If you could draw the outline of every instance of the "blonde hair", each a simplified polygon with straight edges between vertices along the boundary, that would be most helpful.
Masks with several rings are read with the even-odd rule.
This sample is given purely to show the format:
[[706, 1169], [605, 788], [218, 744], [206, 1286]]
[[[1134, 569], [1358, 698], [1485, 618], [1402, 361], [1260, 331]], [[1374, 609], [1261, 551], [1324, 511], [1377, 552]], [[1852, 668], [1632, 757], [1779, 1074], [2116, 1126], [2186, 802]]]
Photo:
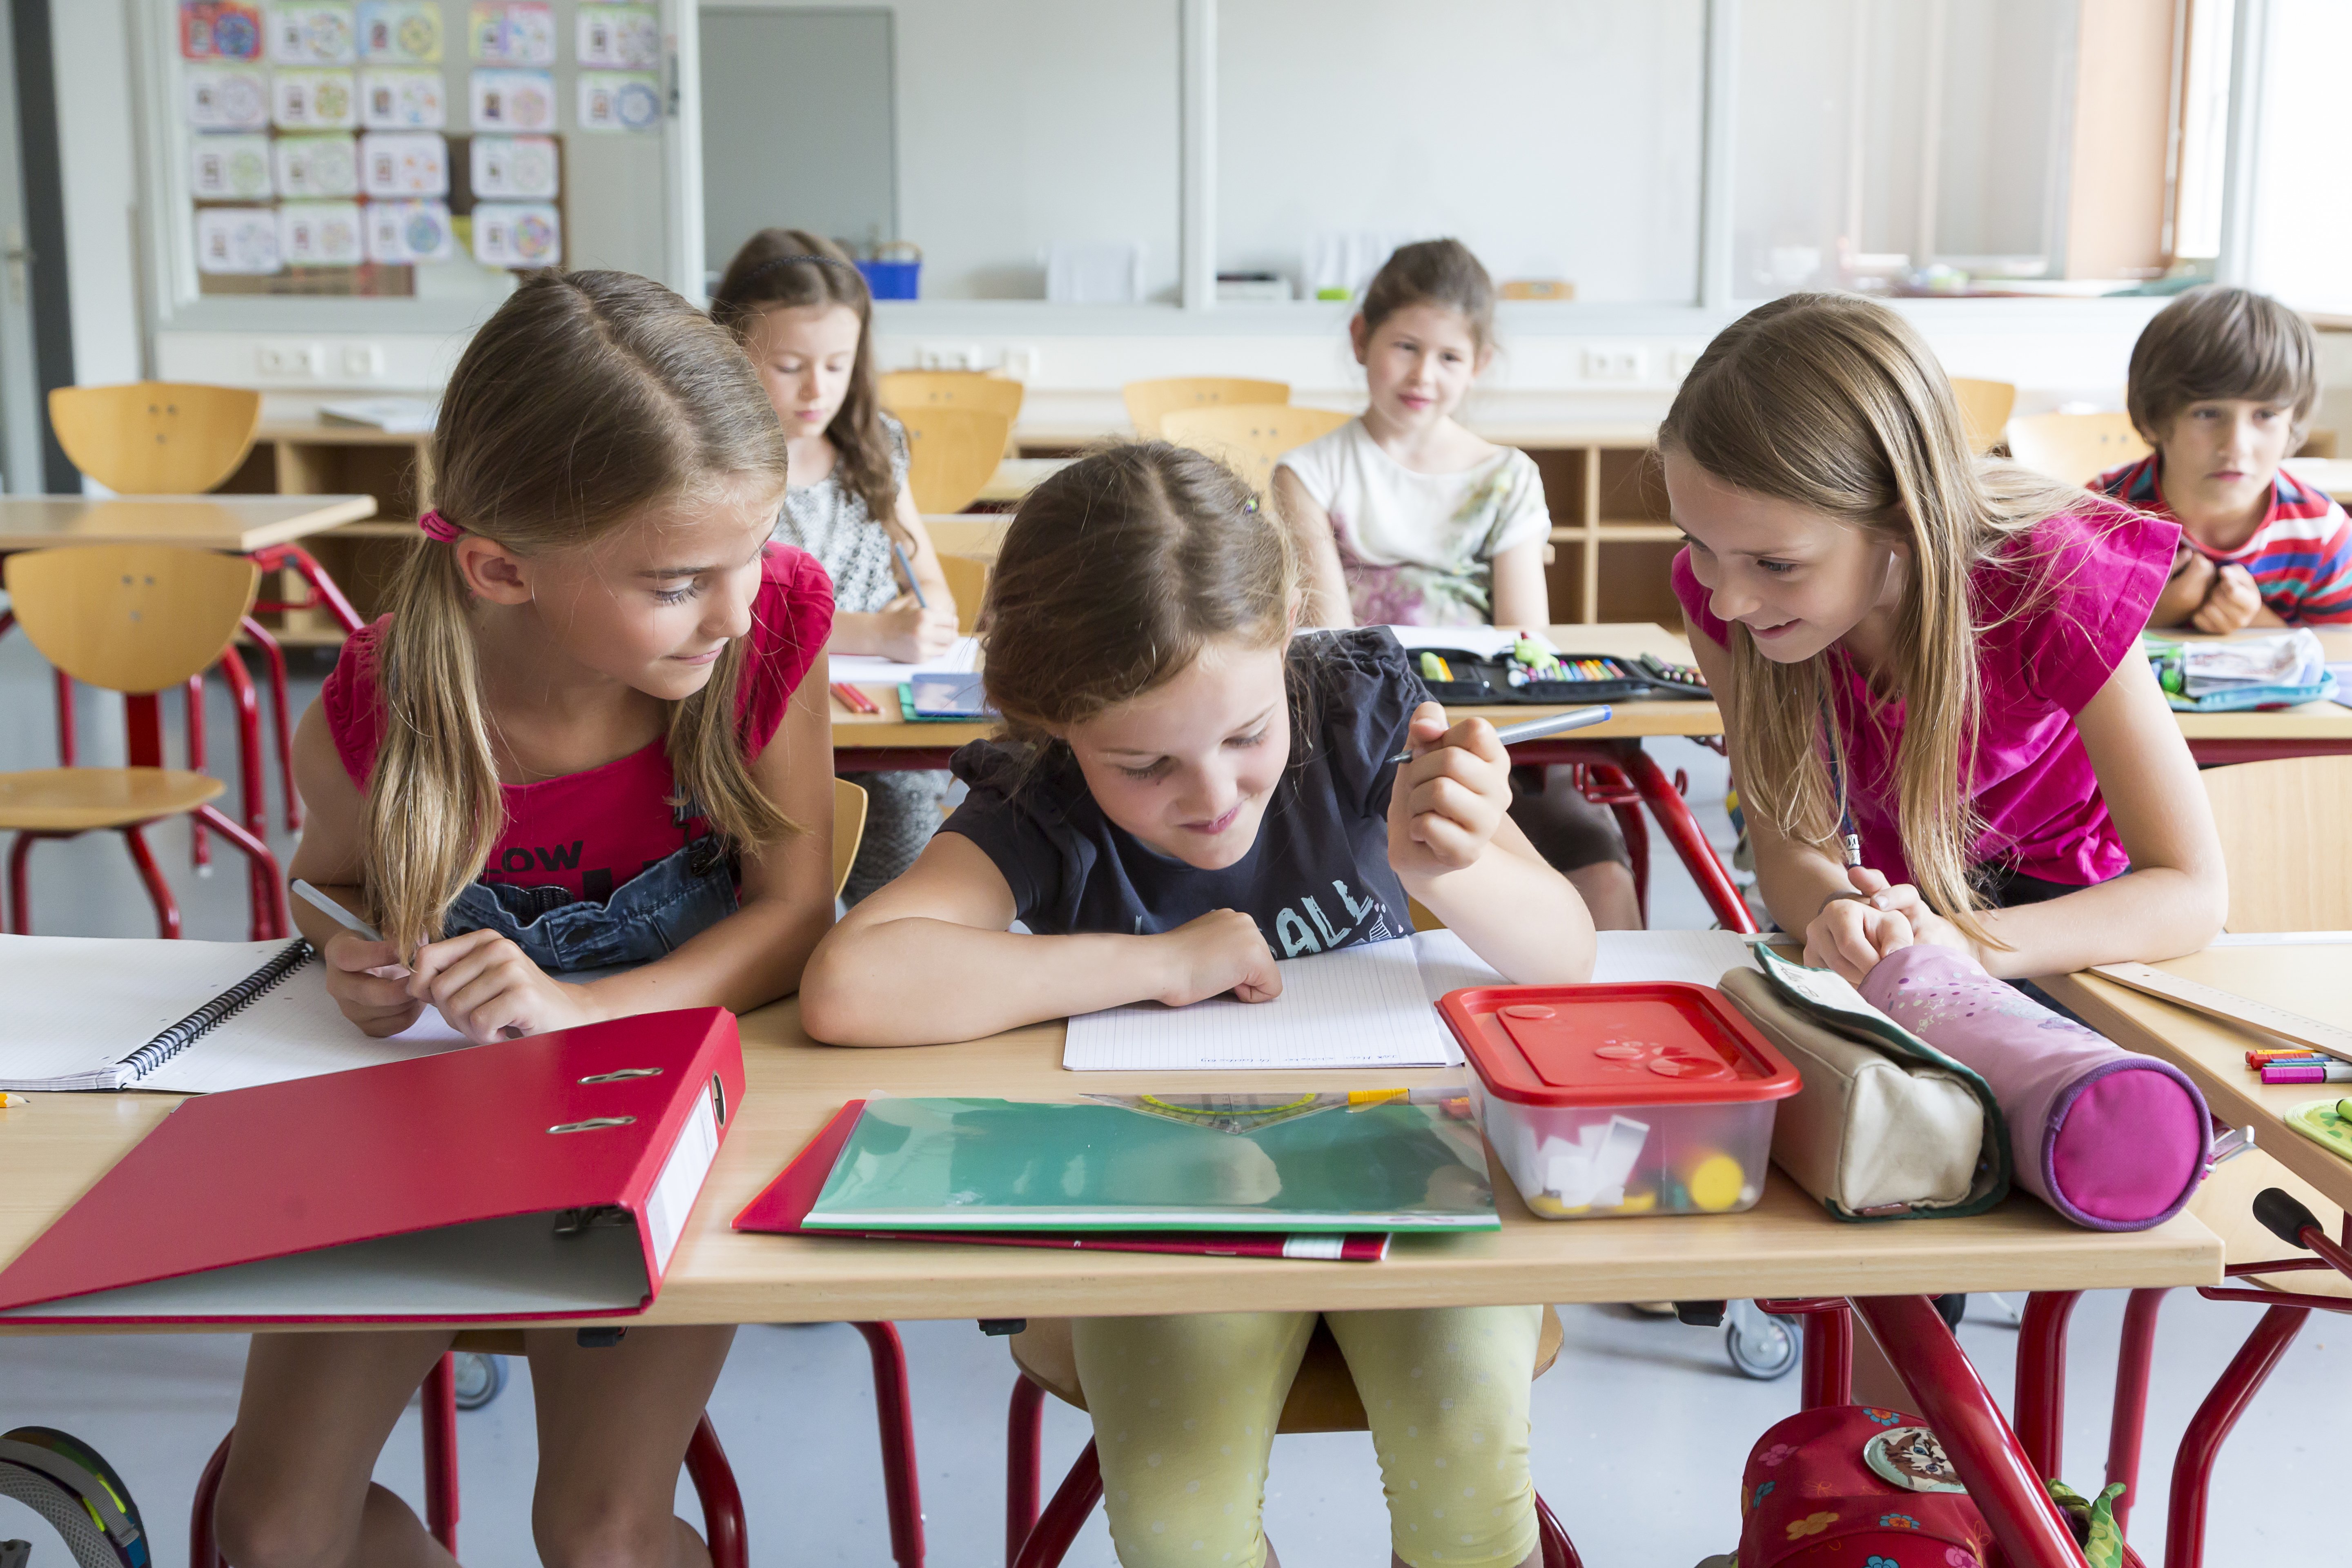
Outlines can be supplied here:
[[[528, 277], [470, 341], [443, 395], [430, 454], [437, 509], [449, 523], [524, 555], [582, 547], [620, 528], [649, 506], [753, 479], [785, 485], [785, 437], [753, 370], [730, 336], [667, 288], [629, 273], [548, 271]], [[480, 872], [506, 822], [466, 584], [453, 545], [421, 535], [412, 542], [390, 588], [377, 675], [384, 708], [381, 746], [368, 777], [362, 837], [363, 884], [375, 923], [402, 952], [439, 936], [448, 906]], [[736, 700], [748, 651], [742, 638], [728, 643], [703, 689], [669, 708], [667, 752], [678, 792], [732, 847], [751, 849], [797, 831], [754, 783], [736, 725]]]
[[[1757, 308], [1714, 339], [1684, 382], [1659, 434], [1660, 448], [1681, 453], [1725, 484], [1812, 510], [1910, 551], [1885, 688], [1906, 705], [1895, 765], [1900, 837], [1914, 881], [1927, 902], [1978, 941], [1992, 941], [1975, 913], [1983, 902], [1970, 873], [1981, 825], [1966, 784], [1981, 713], [1973, 574], [1990, 563], [2027, 574], [2035, 563], [2011, 545], [2045, 519], [2092, 501], [2013, 465], [1972, 458], [1948, 379], [1925, 343], [1893, 310], [1853, 295], [1793, 294]], [[1731, 629], [1732, 699], [1738, 711], [1741, 803], [1792, 839], [1828, 849], [1834, 843], [1852, 783], [1825, 653], [1794, 665], [1772, 662], [1738, 625]]]

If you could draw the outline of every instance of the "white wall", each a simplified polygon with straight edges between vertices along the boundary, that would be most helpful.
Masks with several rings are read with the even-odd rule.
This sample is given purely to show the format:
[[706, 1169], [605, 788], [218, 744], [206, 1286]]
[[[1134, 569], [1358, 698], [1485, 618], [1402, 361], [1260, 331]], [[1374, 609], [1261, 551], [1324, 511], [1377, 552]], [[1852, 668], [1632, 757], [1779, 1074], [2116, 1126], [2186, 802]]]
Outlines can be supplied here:
[[1460, 0], [1434, 8], [1423, 0], [1234, 0], [1218, 8], [1218, 268], [1272, 270], [1299, 279], [1302, 253], [1318, 231], [1459, 237], [1501, 278], [1568, 278], [1582, 301], [1691, 301], [1696, 298], [1705, 19], [1703, 0]]
[[[1178, 16], [1176, 0], [889, 0], [895, 30], [900, 236], [923, 247], [926, 299], [1043, 299], [1043, 249], [1054, 242], [1140, 241], [1146, 248], [1148, 296], [1174, 299], [1179, 260]], [[826, 0], [763, 0], [779, 5], [824, 4]]]
[[2352, 58], [2352, 6], [2340, 0], [2269, 0], [2266, 9], [2270, 35], [2263, 71], [2247, 283], [2304, 309], [2352, 315], [2352, 201], [2347, 201], [2345, 171], [2344, 71]]
[[132, 59], [128, 27], [127, 0], [66, 0], [50, 5], [67, 237], [68, 286], [77, 382], [86, 384], [139, 380], [142, 373], [142, 315], [136, 268], [137, 151], [131, 96]]

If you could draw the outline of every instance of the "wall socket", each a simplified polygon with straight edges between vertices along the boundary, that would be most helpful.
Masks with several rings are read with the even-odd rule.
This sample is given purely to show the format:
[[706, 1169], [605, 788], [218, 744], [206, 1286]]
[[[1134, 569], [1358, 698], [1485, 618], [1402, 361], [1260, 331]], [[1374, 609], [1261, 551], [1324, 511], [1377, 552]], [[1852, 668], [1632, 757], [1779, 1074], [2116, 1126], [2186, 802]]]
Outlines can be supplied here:
[[1673, 350], [1668, 360], [1671, 377], [1677, 383], [1685, 379], [1695, 366], [1699, 356], [1699, 351], [1687, 348]]
[[263, 377], [319, 380], [322, 373], [324, 355], [322, 346], [315, 342], [264, 342], [256, 346], [257, 368]]
[[985, 369], [982, 348], [976, 344], [950, 344], [926, 343], [919, 346], [917, 353], [917, 368], [926, 370], [954, 371], [980, 371]]
[[1627, 383], [1640, 381], [1643, 375], [1645, 354], [1642, 349], [1627, 347], [1585, 348], [1581, 357], [1582, 378], [1588, 381]]
[[1003, 375], [1024, 383], [1034, 382], [1039, 374], [1039, 350], [1034, 346], [1016, 346], [1004, 349], [999, 369]]
[[358, 342], [342, 344], [340, 353], [341, 378], [347, 381], [366, 381], [380, 378], [384, 373], [384, 355], [381, 346], [375, 343]]

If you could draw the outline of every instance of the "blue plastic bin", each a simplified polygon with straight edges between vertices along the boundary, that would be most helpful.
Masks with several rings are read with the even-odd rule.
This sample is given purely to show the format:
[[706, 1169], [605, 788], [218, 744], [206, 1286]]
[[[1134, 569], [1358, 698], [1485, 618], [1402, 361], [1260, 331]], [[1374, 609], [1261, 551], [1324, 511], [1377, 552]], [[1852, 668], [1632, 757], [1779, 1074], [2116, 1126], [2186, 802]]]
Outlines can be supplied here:
[[919, 260], [859, 260], [855, 264], [867, 281], [872, 297], [877, 300], [914, 300], [919, 298], [919, 281], [921, 264]]

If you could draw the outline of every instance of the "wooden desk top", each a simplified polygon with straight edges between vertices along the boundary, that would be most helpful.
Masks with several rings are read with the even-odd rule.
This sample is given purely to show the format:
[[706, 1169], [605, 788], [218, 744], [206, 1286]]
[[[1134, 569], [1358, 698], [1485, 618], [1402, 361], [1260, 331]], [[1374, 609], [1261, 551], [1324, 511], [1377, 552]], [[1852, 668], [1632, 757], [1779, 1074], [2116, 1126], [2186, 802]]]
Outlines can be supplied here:
[[225, 495], [94, 498], [76, 496], [0, 497], [0, 552], [75, 544], [166, 543], [240, 554], [295, 541], [376, 513], [375, 499], [362, 495], [289, 496], [229, 494]]
[[[2188, 1215], [2137, 1236], [2086, 1233], [2024, 1197], [1979, 1218], [1876, 1226], [1840, 1224], [1775, 1172], [1761, 1205], [1746, 1215], [1579, 1222], [1536, 1220], [1496, 1169], [1503, 1230], [1474, 1236], [1400, 1237], [1387, 1261], [1371, 1265], [1056, 1251], [734, 1233], [728, 1224], [845, 1100], [872, 1092], [1065, 1099], [1118, 1088], [1185, 1091], [1244, 1084], [1255, 1090], [1380, 1087], [1445, 1079], [1445, 1070], [1074, 1075], [1059, 1068], [1064, 1029], [1058, 1022], [968, 1044], [881, 1051], [819, 1047], [800, 1032], [796, 1002], [788, 1000], [745, 1016], [746, 1100], [689, 1223], [649, 1323], [943, 1319], [1231, 1310], [1242, 1302], [1275, 1310], [1538, 1301], [1565, 1302], [2210, 1284], [2220, 1279], [2221, 1244]], [[12, 1258], [170, 1108], [173, 1096], [51, 1094], [0, 1114], [0, 1260]]]
[[1019, 502], [1034, 486], [1076, 459], [1066, 458], [1012, 458], [1003, 459], [974, 500], [988, 502]]
[[[2352, 1164], [2284, 1125], [2284, 1111], [2314, 1099], [2335, 1099], [2347, 1085], [2265, 1085], [2243, 1065], [2246, 1049], [2279, 1042], [2085, 973], [2036, 982], [2118, 1044], [2174, 1062], [2191, 1077], [2217, 1116], [2232, 1127], [2256, 1126], [2256, 1145], [2343, 1208], [2352, 1209]], [[2153, 967], [2335, 1025], [2352, 1027], [2352, 993], [2342, 977], [2352, 959], [2352, 944], [2211, 949]]]
[[[895, 686], [862, 686], [882, 711], [873, 716], [847, 712], [836, 700], [833, 704], [833, 742], [836, 753], [871, 748], [950, 748], [993, 734], [993, 724], [908, 721], [901, 717]], [[1713, 701], [1655, 700], [1615, 704], [1611, 721], [1576, 731], [1569, 739], [1598, 739], [1661, 736], [1711, 736], [1722, 733], [1721, 715]], [[1554, 625], [1547, 632], [1565, 653], [1628, 656], [1647, 652], [1675, 662], [1690, 663], [1689, 645], [1680, 635], [1651, 623]], [[1535, 705], [1467, 707], [1449, 710], [1451, 717], [1483, 716], [1498, 724], [1521, 721], [1559, 709]]]
[[2283, 465], [2293, 476], [2325, 491], [2339, 502], [2352, 504], [2352, 459], [2310, 458], [2287, 459]]
[[280, 442], [325, 446], [377, 446], [420, 447], [431, 442], [432, 431], [389, 431], [374, 426], [327, 421], [323, 419], [264, 419], [256, 429], [256, 441], [262, 443]]

